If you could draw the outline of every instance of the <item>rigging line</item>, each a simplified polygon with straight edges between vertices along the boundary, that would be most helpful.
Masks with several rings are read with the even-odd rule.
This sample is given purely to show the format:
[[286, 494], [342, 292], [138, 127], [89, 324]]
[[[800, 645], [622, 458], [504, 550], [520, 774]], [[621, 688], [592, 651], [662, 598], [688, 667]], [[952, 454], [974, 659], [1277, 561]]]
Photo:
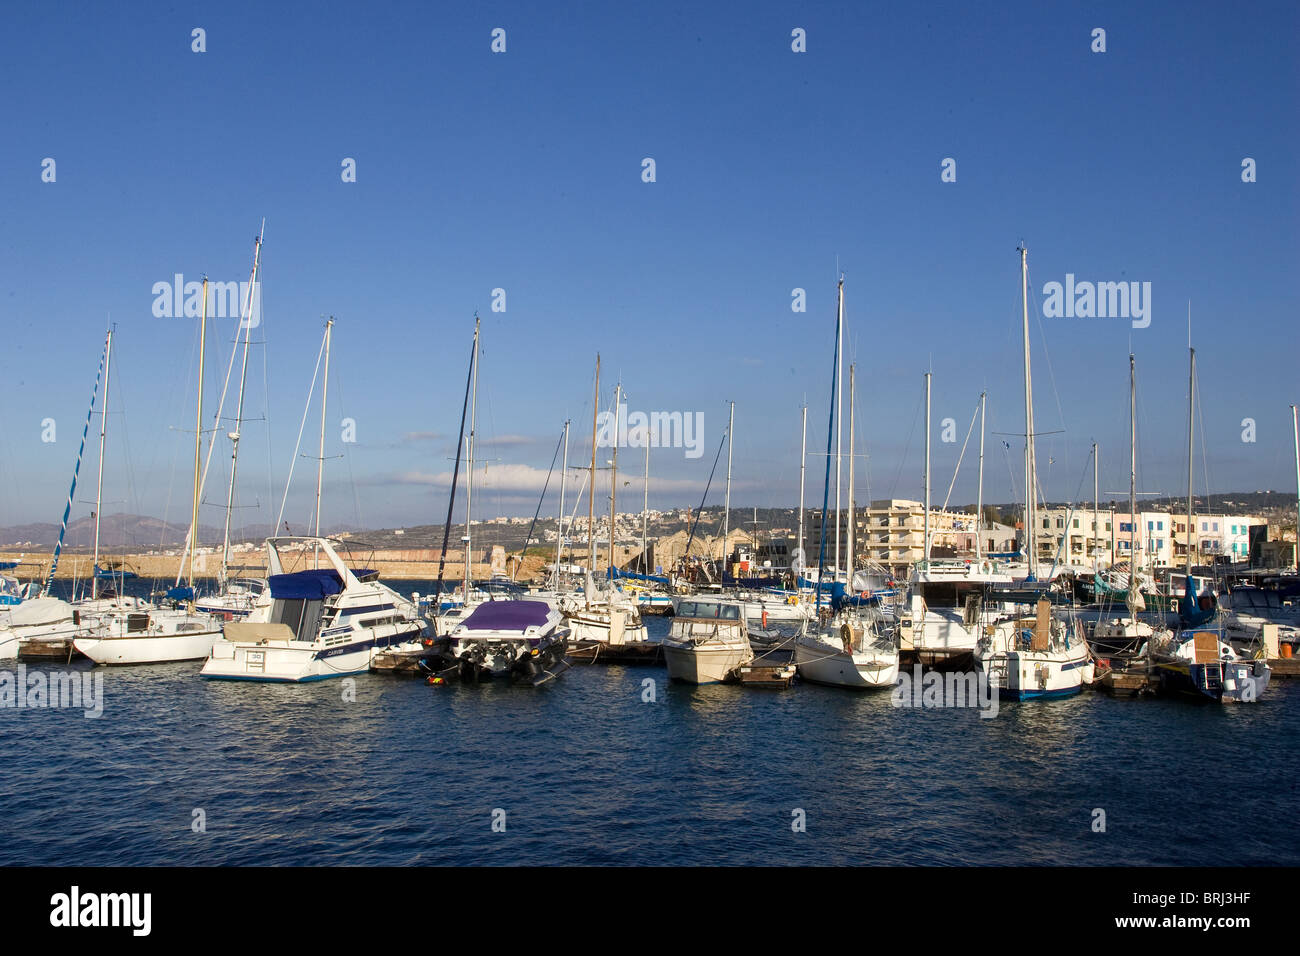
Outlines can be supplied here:
[[[438, 572], [432, 609], [434, 614], [438, 614], [450, 532], [454, 513], [455, 495], [459, 474], [459, 469], [464, 439], [465, 421], [468, 408], [472, 378], [478, 341], [477, 327], [472, 346], [465, 390], [457, 446], [457, 452], [449, 494], [447, 517], [444, 524], [443, 543], [439, 558]], [[462, 560], [468, 563], [469, 556], [467, 547]], [[467, 603], [469, 599], [468, 592], [464, 597]]]
[[[687, 542], [683, 557], [689, 557], [691, 547], [699, 521], [704, 509], [704, 504], [713, 479], [722, 450], [728, 438], [725, 428], [719, 445], [706, 487], [703, 494], [699, 508], [696, 513]], [[726, 554], [723, 558], [725, 563]]]
[[923, 404], [923, 399], [918, 399], [914, 409], [914, 416], [905, 447], [899, 463], [891, 489], [890, 498], [895, 497], [897, 493], [902, 471], [905, 465], [916, 430], [916, 426]]
[[549, 482], [559, 455], [563, 439], [563, 432], [558, 440], [544, 486], [538, 501], [537, 509], [524, 539], [519, 560], [516, 564], [516, 570], [510, 579], [514, 581], [522, 564], [527, 550], [528, 544], [536, 525], [549, 486]]
[[980, 403], [977, 401], [975, 410], [958, 458], [954, 471], [953, 476], [947, 491], [941, 511], [946, 512], [952, 491], [959, 473], [960, 467], [975, 423], [978, 417]]
[[[1033, 282], [1029, 280], [1029, 269], [1026, 265], [1026, 280], [1030, 296], [1034, 303], [1036, 321], [1040, 331], [1040, 339], [1042, 343], [1042, 352], [1048, 368], [1050, 381], [1053, 387], [1053, 393], [1058, 411], [1058, 417], [1063, 431], [1067, 428], [1059, 391], [1055, 378], [1053, 366], [1042, 321], [1042, 307], [1037, 297]], [[1063, 467], [1068, 467], [1068, 442], [1063, 442]]]
[[322, 336], [320, 348], [301, 422], [297, 440], [287, 476], [284, 494], [275, 525], [272, 531], [272, 536], [278, 536], [281, 532], [283, 517], [293, 473], [299, 453], [306, 421], [311, 408], [312, 399], [325, 347], [326, 336]]

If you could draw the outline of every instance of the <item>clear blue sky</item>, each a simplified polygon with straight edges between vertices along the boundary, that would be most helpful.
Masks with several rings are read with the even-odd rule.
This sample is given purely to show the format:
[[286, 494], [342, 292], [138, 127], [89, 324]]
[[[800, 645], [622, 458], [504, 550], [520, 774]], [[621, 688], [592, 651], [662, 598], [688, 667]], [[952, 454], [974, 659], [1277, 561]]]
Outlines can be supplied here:
[[[1017, 242], [1029, 245], [1038, 428], [1042, 481], [1053, 500], [1090, 493], [1089, 443], [1102, 443], [1103, 491], [1127, 488], [1127, 351], [1138, 353], [1142, 489], [1177, 494], [1185, 485], [1187, 300], [1191, 300], [1207, 449], [1196, 457], [1199, 490], [1289, 489], [1294, 481], [1288, 404], [1300, 400], [1297, 378], [1297, 6], [1293, 3], [1043, 3], [915, 4], [51, 4], [8, 9], [0, 46], [5, 95], [0, 103], [0, 317], [5, 412], [0, 432], [0, 524], [59, 520], [106, 322], [118, 327], [105, 509], [187, 519], [197, 322], [152, 315], [152, 284], [174, 276], [246, 279], [256, 227], [265, 216], [263, 325], [248, 398], [241, 476], [237, 526], [274, 519], [327, 313], [337, 316], [330, 393], [327, 470], [325, 520], [379, 526], [441, 521], [475, 309], [484, 318], [479, 423], [486, 468], [477, 514], [530, 513], [565, 417], [574, 419], [573, 460], [588, 454], [594, 353], [603, 353], [605, 387], [621, 378], [633, 409], [704, 412], [704, 458], [657, 450], [652, 460], [652, 505], [696, 505], [732, 399], [737, 401], [734, 504], [794, 505], [798, 486], [799, 406], [808, 401], [810, 451], [824, 447], [837, 261], [845, 274], [850, 358], [859, 362], [860, 479], [873, 497], [921, 495], [921, 373], [934, 369], [935, 500], [942, 500], [981, 388], [989, 389], [989, 432], [1023, 432]], [[1152, 320], [1042, 318], [1043, 286], [1070, 273], [1082, 280], [1152, 282]], [[233, 329], [230, 320], [211, 327], [207, 402], [215, 403]], [[985, 500], [1012, 498], [1007, 457], [990, 433]], [[315, 463], [300, 458], [287, 518], [306, 524]], [[226, 468], [222, 441], [203, 520], [219, 524]], [[975, 499], [973, 444], [952, 499]], [[93, 430], [77, 498], [93, 498]], [[809, 501], [820, 500], [821, 458], [809, 457]], [[956, 419], [957, 442], [939, 442], [941, 419]], [[341, 418], [356, 420], [357, 443], [341, 443]], [[494, 27], [507, 30], [507, 53], [489, 51]], [[957, 160], [957, 183], [939, 181], [944, 157]], [[1241, 182], [1242, 158], [1257, 160], [1258, 182]], [[793, 288], [807, 289], [807, 313], [791, 313]], [[1106, 29], [1106, 53], [1090, 52], [1092, 28]], [[657, 183], [641, 182], [642, 158], [656, 159]], [[357, 183], [340, 181], [343, 158], [357, 160]], [[793, 28], [807, 30], [807, 53], [791, 52]], [[192, 28], [205, 29], [207, 53], [191, 52]], [[56, 419], [57, 442], [41, 442], [42, 419]], [[1242, 418], [1256, 419], [1257, 442], [1242, 442]], [[56, 159], [56, 182], [41, 182], [43, 158]], [[490, 311], [496, 287], [506, 289], [507, 312]]]

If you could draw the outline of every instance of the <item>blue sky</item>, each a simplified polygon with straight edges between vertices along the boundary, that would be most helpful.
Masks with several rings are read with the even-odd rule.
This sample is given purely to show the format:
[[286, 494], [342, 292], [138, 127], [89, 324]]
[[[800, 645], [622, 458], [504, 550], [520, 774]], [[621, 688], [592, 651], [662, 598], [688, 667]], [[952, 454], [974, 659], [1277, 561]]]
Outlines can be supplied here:
[[[572, 460], [588, 456], [594, 353], [602, 353], [604, 402], [621, 379], [631, 408], [705, 413], [704, 458], [658, 449], [652, 457], [652, 505], [696, 505], [725, 421], [727, 400], [737, 401], [734, 504], [793, 505], [797, 496], [800, 405], [808, 402], [810, 451], [824, 444], [838, 263], [845, 275], [848, 357], [858, 362], [862, 497], [921, 496], [921, 374], [933, 368], [935, 500], [942, 500], [981, 389], [989, 389], [989, 432], [1023, 432], [1017, 242], [1029, 246], [1038, 430], [1041, 482], [1053, 500], [1090, 494], [1089, 443], [1102, 443], [1102, 491], [1127, 487], [1127, 351], [1138, 354], [1142, 489], [1177, 494], [1185, 486], [1187, 301], [1191, 300], [1206, 448], [1196, 456], [1200, 490], [1288, 489], [1294, 482], [1289, 404], [1296, 401], [1297, 130], [1296, 5], [1288, 3], [998, 4], [217, 4], [29, 6], [7, 12], [0, 54], [6, 94], [0, 107], [0, 303], [6, 412], [0, 434], [0, 524], [59, 519], [107, 321], [117, 324], [105, 508], [187, 519], [198, 323], [152, 315], [152, 285], [175, 275], [246, 280], [259, 221], [265, 216], [263, 323], [251, 373], [236, 525], [274, 519], [327, 314], [336, 317], [331, 379], [325, 521], [383, 526], [441, 521], [475, 309], [484, 320], [478, 427], [485, 466], [476, 514], [531, 513], [565, 417], [574, 420]], [[1070, 273], [1082, 280], [1152, 282], [1152, 323], [1042, 317], [1043, 286]], [[1009, 500], [1020, 451], [989, 434], [985, 500]], [[216, 401], [234, 329], [231, 320], [210, 326], [207, 407]], [[286, 517], [301, 528], [310, 516], [314, 463], [300, 458]], [[203, 521], [219, 524], [228, 446], [221, 440]], [[952, 499], [975, 499], [974, 437]], [[93, 497], [94, 449], [90, 448], [77, 499]], [[820, 500], [820, 458], [809, 458], [810, 500]], [[957, 442], [939, 442], [941, 419], [955, 419]], [[1256, 159], [1258, 182], [1241, 182], [1242, 158]], [[791, 289], [806, 289], [807, 312], [791, 312]], [[807, 53], [791, 52], [793, 28], [807, 30]], [[943, 158], [956, 159], [957, 182], [940, 182]], [[1106, 53], [1090, 52], [1093, 28], [1106, 29]], [[489, 51], [495, 27], [506, 29], [506, 53]], [[357, 182], [341, 182], [343, 158], [356, 159]], [[356, 443], [341, 442], [342, 418], [356, 421]], [[43, 419], [57, 421], [57, 442], [41, 442]], [[191, 52], [193, 28], [205, 29], [207, 52]], [[655, 159], [657, 182], [642, 182], [642, 158]], [[43, 158], [56, 160], [56, 182], [41, 182]], [[492, 289], [506, 289], [506, 312], [492, 312]], [[1242, 442], [1243, 418], [1256, 420], [1256, 442]]]

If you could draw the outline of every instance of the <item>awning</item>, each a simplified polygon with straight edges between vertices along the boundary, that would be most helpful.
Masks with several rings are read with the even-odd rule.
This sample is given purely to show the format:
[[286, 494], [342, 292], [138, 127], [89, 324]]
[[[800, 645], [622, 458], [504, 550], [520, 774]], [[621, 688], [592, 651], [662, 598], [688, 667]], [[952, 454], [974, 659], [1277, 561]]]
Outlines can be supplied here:
[[297, 572], [275, 575], [271, 575], [268, 579], [271, 595], [274, 599], [289, 600], [321, 600], [328, 596], [340, 593], [343, 588], [342, 578], [334, 569], [312, 569]]

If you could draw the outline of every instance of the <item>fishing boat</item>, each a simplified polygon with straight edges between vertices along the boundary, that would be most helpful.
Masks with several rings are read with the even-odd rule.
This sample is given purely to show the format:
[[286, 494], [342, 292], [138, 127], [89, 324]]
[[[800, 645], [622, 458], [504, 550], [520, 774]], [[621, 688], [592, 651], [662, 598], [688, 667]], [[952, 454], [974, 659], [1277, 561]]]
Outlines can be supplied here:
[[664, 658], [670, 679], [691, 684], [707, 684], [734, 681], [739, 668], [752, 662], [754, 657], [741, 607], [734, 603], [695, 603], [683, 600], [672, 620], [669, 635], [662, 640]]
[[[243, 620], [226, 623], [224, 637], [213, 644], [200, 676], [211, 679], [293, 682], [311, 681], [366, 672], [374, 653], [404, 645], [418, 646], [427, 629], [414, 603], [379, 581], [378, 571], [351, 568], [338, 553], [343, 543], [319, 536], [286, 536], [267, 539], [269, 602], [254, 610]], [[312, 564], [302, 570], [286, 571], [289, 560]]]
[[567, 636], [562, 615], [543, 601], [507, 600], [481, 603], [451, 632], [449, 653], [462, 681], [475, 682], [502, 678], [540, 686], [562, 673], [569, 665], [565, 657]]
[[1085, 684], [1092, 683], [1096, 669], [1078, 616], [1066, 619], [1054, 613], [1049, 581], [1039, 580], [1036, 533], [1037, 487], [1028, 308], [1027, 249], [1020, 246], [1025, 400], [1025, 447], [1024, 474], [1027, 575], [1011, 593], [990, 594], [990, 602], [1029, 604], [1035, 608], [1033, 616], [1017, 615], [1001, 618], [984, 627], [973, 656], [976, 669], [1001, 696], [1021, 700], [1065, 697], [1078, 693]]

